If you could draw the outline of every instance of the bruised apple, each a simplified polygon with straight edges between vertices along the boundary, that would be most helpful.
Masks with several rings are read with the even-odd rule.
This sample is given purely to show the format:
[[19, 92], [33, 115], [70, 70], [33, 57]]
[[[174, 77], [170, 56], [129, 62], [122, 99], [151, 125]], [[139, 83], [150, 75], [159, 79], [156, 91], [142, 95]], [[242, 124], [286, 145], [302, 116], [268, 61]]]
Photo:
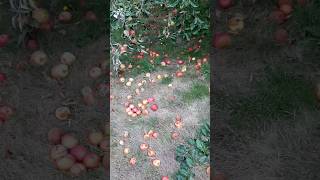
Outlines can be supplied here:
[[76, 160], [72, 157], [74, 156], [68, 155], [65, 156], [61, 158], [56, 160], [56, 165], [59, 170], [67, 171], [68, 170], [74, 165], [75, 161]]
[[213, 46], [218, 49], [222, 49], [230, 47], [231, 43], [231, 38], [229, 34], [224, 32], [219, 32], [215, 34], [213, 38]]
[[97, 154], [93, 153], [90, 153], [86, 154], [86, 155], [83, 160], [83, 164], [89, 169], [93, 169], [99, 167], [100, 159], [100, 158]]
[[226, 9], [230, 8], [233, 4], [233, 0], [218, 0], [218, 3], [221, 8]]
[[69, 69], [67, 65], [63, 64], [59, 64], [54, 66], [53, 66], [51, 70], [51, 76], [55, 79], [62, 79], [68, 76], [69, 72]]
[[63, 64], [70, 65], [74, 63], [76, 59], [75, 55], [69, 52], [65, 52], [61, 55], [60, 60], [60, 62]]

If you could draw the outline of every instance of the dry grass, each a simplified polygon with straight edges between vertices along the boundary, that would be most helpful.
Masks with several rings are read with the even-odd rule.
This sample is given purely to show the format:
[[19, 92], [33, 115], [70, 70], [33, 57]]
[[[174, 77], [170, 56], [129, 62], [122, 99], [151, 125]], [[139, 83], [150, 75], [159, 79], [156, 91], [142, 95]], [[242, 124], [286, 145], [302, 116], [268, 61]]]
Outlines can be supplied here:
[[[129, 88], [125, 87], [121, 84], [118, 84], [116, 79], [112, 79], [111, 83], [114, 85], [110, 93], [118, 98], [111, 103], [111, 108], [117, 112], [111, 113], [111, 124], [112, 134], [111, 143], [115, 145], [111, 149], [111, 179], [122, 179], [125, 177], [133, 180], [150, 179], [158, 179], [164, 175], [170, 175], [176, 172], [179, 166], [175, 160], [175, 149], [177, 145], [184, 142], [184, 138], [189, 138], [193, 136], [196, 130], [200, 125], [199, 122], [204, 119], [207, 119], [209, 115], [209, 100], [208, 96], [201, 100], [194, 101], [189, 105], [184, 104], [180, 96], [181, 92], [189, 90], [194, 80], [189, 80], [187, 83], [179, 79], [174, 78], [172, 83], [173, 87], [171, 88], [164, 84], [159, 80], [154, 84], [147, 84], [144, 93], [133, 98], [142, 100], [154, 96], [159, 107], [158, 111], [154, 112], [150, 112], [149, 116], [145, 117], [132, 119], [128, 117], [125, 111], [124, 104], [127, 100], [127, 95], [131, 94], [135, 87]], [[152, 167], [151, 161], [145, 154], [140, 152], [139, 145], [144, 142], [143, 133], [153, 129], [160, 133], [157, 140], [149, 140], [145, 141], [156, 151], [158, 157], [161, 161], [162, 165], [158, 168]], [[181, 134], [178, 140], [171, 140], [171, 133], [175, 130], [174, 123], [176, 114], [180, 114], [183, 118], [184, 125], [182, 129], [177, 131]], [[123, 152], [123, 147], [118, 143], [121, 138], [124, 131], [130, 132], [130, 137], [124, 147], [130, 147], [131, 151], [128, 157], [124, 157]], [[137, 167], [131, 167], [128, 163], [131, 156], [137, 157]], [[143, 76], [141, 75], [135, 78], [137, 82], [142, 80]], [[173, 96], [177, 97], [174, 102], [167, 99]], [[208, 179], [207, 176], [200, 175], [201, 179]], [[163, 72], [151, 73], [155, 78], [155, 75]]]

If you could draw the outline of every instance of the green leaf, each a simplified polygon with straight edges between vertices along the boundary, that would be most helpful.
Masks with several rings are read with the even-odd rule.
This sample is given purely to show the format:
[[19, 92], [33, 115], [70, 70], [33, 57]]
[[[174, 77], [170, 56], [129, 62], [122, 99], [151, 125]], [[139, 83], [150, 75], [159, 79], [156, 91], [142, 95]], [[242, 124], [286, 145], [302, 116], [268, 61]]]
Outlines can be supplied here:
[[180, 169], [179, 172], [180, 170], [181, 175], [185, 176], [183, 177], [188, 177], [190, 173], [188, 170], [184, 169]]
[[183, 177], [179, 172], [176, 176], [176, 180], [185, 180], [187, 178]]
[[200, 164], [204, 164], [208, 162], [209, 160], [210, 159], [206, 156], [203, 156], [199, 158], [199, 162]]
[[186, 162], [187, 164], [190, 168], [193, 167], [194, 162], [193, 161], [192, 159], [188, 157], [187, 159], [186, 157]]
[[204, 143], [200, 140], [198, 138], [196, 141], [196, 145], [199, 150], [204, 151], [205, 147]]
[[168, 4], [168, 7], [173, 8], [177, 6], [179, 4], [180, 0], [177, 0], [177, 1], [171, 4]]
[[195, 145], [195, 140], [194, 139], [190, 139], [186, 142], [188, 142], [188, 144], [193, 145], [191, 146]]

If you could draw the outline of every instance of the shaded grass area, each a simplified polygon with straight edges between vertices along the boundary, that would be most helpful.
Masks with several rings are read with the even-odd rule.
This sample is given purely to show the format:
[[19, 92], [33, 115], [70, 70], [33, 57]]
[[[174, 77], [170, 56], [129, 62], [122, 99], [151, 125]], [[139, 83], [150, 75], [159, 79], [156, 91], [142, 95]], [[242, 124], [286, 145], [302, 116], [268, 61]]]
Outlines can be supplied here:
[[182, 101], [186, 103], [191, 103], [196, 100], [202, 99], [207, 96], [209, 96], [209, 90], [207, 86], [207, 85], [202, 84], [198, 83], [193, 83], [189, 90], [182, 93]]
[[305, 7], [299, 7], [298, 5], [293, 14], [293, 17], [295, 21], [296, 22], [291, 25], [292, 33], [296, 36], [299, 41], [298, 40], [298, 44], [303, 50], [304, 61], [306, 61], [315, 65], [318, 67], [320, 66], [320, 62], [319, 62], [318, 58], [320, 54], [320, 12], [319, 10], [320, 6], [320, 1], [318, 0], [313, 0]]
[[237, 103], [231, 104], [230, 105], [232, 119], [231, 121], [233, 126], [241, 128], [248, 127], [246, 128], [254, 127], [265, 124], [266, 121], [274, 121], [285, 118], [289, 120], [303, 109], [313, 109], [316, 105], [316, 99], [314, 95], [312, 83], [306, 79], [278, 69], [276, 70], [268, 70], [265, 78], [256, 83], [256, 91], [254, 94], [247, 97], [242, 97], [238, 98]]

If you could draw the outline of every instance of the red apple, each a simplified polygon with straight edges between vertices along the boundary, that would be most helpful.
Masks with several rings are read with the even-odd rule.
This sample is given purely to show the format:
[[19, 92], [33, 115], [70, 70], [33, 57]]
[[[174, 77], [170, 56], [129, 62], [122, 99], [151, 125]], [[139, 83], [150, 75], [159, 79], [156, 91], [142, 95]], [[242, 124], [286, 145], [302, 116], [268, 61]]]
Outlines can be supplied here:
[[59, 20], [60, 21], [66, 23], [70, 21], [71, 21], [72, 17], [72, 14], [71, 13], [67, 11], [64, 11], [60, 13], [58, 18]]
[[169, 180], [169, 177], [167, 176], [162, 176], [161, 180]]
[[151, 103], [155, 101], [155, 98], [151, 97], [152, 98], [148, 98], [147, 101], [149, 103]]
[[282, 44], [284, 44], [288, 42], [289, 36], [287, 30], [281, 28], [277, 30], [276, 30], [274, 34], [274, 39], [277, 43]]
[[213, 38], [213, 46], [218, 49], [223, 49], [229, 47], [231, 44], [231, 38], [229, 34], [227, 34], [229, 33], [219, 32], [215, 34]]
[[88, 21], [96, 21], [97, 19], [96, 14], [95, 13], [91, 11], [87, 11], [85, 15], [85, 19]]
[[[129, 29], [129, 36], [135, 36], [135, 31], [131, 29], [130, 31]], [[140, 54], [141, 56], [141, 53]], [[143, 56], [143, 53], [142, 54]]]
[[70, 154], [78, 161], [82, 161], [86, 155], [88, 151], [86, 150], [88, 149], [81, 145], [78, 145], [74, 146], [74, 147], [70, 149]]
[[83, 160], [83, 164], [89, 169], [91, 169], [98, 168], [100, 163], [100, 159], [101, 159], [99, 156], [94, 153], [87, 153], [84, 158]]
[[7, 77], [5, 73], [0, 72], [0, 85], [5, 83], [7, 79]]
[[180, 59], [178, 59], [177, 62], [177, 64], [182, 65], [184, 64], [184, 61]]
[[270, 15], [270, 19], [278, 24], [281, 24], [285, 22], [287, 18], [286, 17], [286, 16], [283, 12], [279, 10], [277, 10], [273, 11]]
[[1, 34], [0, 37], [0, 48], [4, 47], [9, 43], [9, 39], [10, 39], [8, 34]]
[[177, 71], [176, 73], [176, 77], [183, 77], [184, 75], [184, 73], [180, 71]]
[[51, 31], [54, 25], [53, 21], [49, 20], [47, 22], [41, 23], [39, 28], [44, 31]]
[[170, 59], [166, 58], [165, 57], [164, 61], [166, 65], [171, 65], [171, 63]]
[[288, 4], [284, 4], [280, 6], [280, 9], [284, 14], [289, 15], [293, 10], [292, 5]]
[[39, 49], [39, 45], [37, 41], [38, 40], [33, 39], [29, 39], [31, 40], [28, 40], [26, 45], [27, 49], [31, 50], [35, 50]]
[[153, 111], [157, 111], [158, 110], [158, 106], [155, 104], [154, 104], [149, 108]]
[[231, 0], [218, 0], [219, 6], [224, 9], [228, 9], [229, 8], [233, 5], [233, 1]]

